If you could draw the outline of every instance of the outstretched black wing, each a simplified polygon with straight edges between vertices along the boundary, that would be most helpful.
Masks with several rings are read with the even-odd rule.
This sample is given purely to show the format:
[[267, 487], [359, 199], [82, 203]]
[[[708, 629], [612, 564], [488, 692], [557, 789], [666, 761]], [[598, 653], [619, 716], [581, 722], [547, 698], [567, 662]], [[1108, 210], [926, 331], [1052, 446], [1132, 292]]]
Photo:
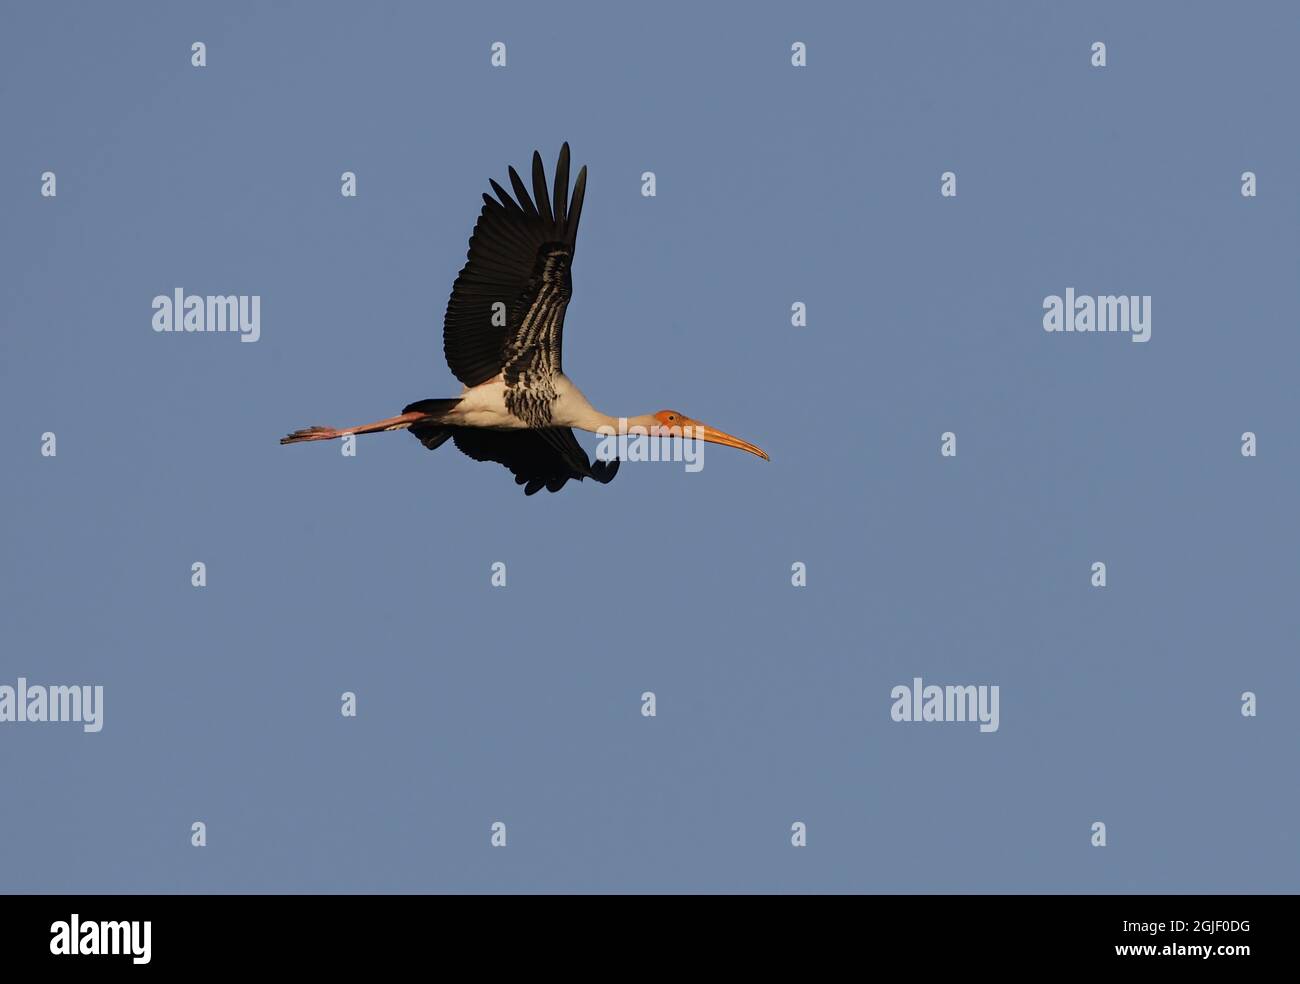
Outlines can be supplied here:
[[570, 269], [585, 191], [586, 167], [580, 169], [570, 201], [568, 188], [570, 153], [567, 143], [562, 147], [556, 169], [553, 199], [548, 190], [540, 155], [535, 151], [532, 160], [533, 199], [513, 166], [508, 170], [515, 198], [494, 181], [490, 182], [497, 199], [483, 194], [484, 204], [469, 243], [468, 260], [455, 281], [444, 319], [444, 352], [451, 371], [467, 386], [476, 386], [505, 371], [511, 386], [523, 378], [554, 375], [561, 371], [561, 337], [564, 315], [572, 291]]
[[555, 493], [570, 480], [593, 479], [601, 483], [609, 483], [617, 472], [619, 460], [591, 463], [569, 428], [524, 429], [507, 431], [472, 428], [451, 428], [451, 434], [457, 447], [473, 460], [498, 462], [506, 466], [515, 476], [516, 483], [524, 486], [525, 495], [531, 495], [543, 488]]

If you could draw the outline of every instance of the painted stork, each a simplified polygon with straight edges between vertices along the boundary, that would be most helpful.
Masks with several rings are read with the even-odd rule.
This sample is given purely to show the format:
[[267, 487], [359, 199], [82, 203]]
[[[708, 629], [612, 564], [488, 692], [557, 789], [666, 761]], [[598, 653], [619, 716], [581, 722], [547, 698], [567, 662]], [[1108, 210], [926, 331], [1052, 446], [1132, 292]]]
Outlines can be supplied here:
[[529, 496], [544, 488], [554, 493], [572, 479], [608, 483], [618, 471], [619, 460], [590, 462], [571, 428], [604, 434], [643, 433], [650, 437], [693, 437], [769, 458], [760, 448], [672, 410], [620, 419], [598, 412], [562, 371], [561, 349], [564, 315], [572, 292], [571, 267], [585, 191], [587, 168], [581, 168], [569, 198], [570, 149], [564, 143], [556, 167], [553, 199], [549, 194], [540, 154], [535, 151], [532, 160], [533, 198], [513, 166], [508, 171], [515, 198], [493, 180], [490, 184], [496, 198], [483, 194], [484, 204], [470, 239], [467, 262], [454, 283], [444, 319], [444, 352], [449, 368], [465, 387], [458, 398], [421, 400], [406, 406], [400, 415], [352, 428], [311, 427], [288, 434], [280, 444], [325, 440], [379, 431], [408, 430], [431, 450], [450, 440], [471, 459], [503, 463]]

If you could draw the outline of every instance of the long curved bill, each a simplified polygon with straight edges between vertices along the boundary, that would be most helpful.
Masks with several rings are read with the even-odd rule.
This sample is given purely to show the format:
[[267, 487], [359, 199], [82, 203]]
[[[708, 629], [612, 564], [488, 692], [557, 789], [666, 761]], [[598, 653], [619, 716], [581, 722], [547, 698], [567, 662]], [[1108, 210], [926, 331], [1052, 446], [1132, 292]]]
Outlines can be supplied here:
[[759, 447], [739, 438], [703, 424], [694, 422], [684, 427], [684, 434], [709, 442], [735, 448], [753, 454], [765, 460], [770, 460], [768, 454]]

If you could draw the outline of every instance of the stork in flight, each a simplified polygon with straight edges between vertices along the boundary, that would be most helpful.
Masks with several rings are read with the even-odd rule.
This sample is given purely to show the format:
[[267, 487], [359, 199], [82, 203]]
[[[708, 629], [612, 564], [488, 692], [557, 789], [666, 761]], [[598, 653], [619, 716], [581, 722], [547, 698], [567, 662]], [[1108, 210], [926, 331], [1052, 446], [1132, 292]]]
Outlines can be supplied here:
[[310, 427], [281, 438], [281, 444], [334, 439], [345, 435], [407, 429], [431, 450], [450, 439], [469, 458], [505, 464], [528, 496], [543, 488], [555, 493], [571, 479], [610, 482], [618, 470], [619, 460], [590, 462], [571, 428], [604, 434], [643, 433], [651, 437], [692, 437], [769, 458], [759, 447], [670, 410], [621, 419], [598, 412], [562, 371], [561, 348], [564, 314], [572, 293], [571, 267], [586, 185], [586, 167], [581, 168], [569, 199], [570, 150], [565, 142], [557, 164], [552, 201], [539, 153], [532, 157], [533, 198], [513, 166], [508, 171], [515, 197], [491, 180], [496, 199], [483, 194], [484, 205], [470, 239], [467, 262], [454, 283], [444, 319], [444, 353], [451, 371], [465, 386], [459, 398], [422, 400], [408, 405], [398, 416], [351, 428]]

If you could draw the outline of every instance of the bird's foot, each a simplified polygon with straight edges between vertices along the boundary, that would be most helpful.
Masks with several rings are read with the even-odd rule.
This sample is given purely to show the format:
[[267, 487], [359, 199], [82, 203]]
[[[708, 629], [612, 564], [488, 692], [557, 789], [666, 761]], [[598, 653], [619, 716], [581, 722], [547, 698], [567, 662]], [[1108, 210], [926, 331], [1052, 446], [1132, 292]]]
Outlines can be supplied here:
[[309, 441], [332, 439], [341, 436], [341, 432], [334, 428], [319, 426], [315, 426], [298, 430], [280, 439], [281, 445]]

